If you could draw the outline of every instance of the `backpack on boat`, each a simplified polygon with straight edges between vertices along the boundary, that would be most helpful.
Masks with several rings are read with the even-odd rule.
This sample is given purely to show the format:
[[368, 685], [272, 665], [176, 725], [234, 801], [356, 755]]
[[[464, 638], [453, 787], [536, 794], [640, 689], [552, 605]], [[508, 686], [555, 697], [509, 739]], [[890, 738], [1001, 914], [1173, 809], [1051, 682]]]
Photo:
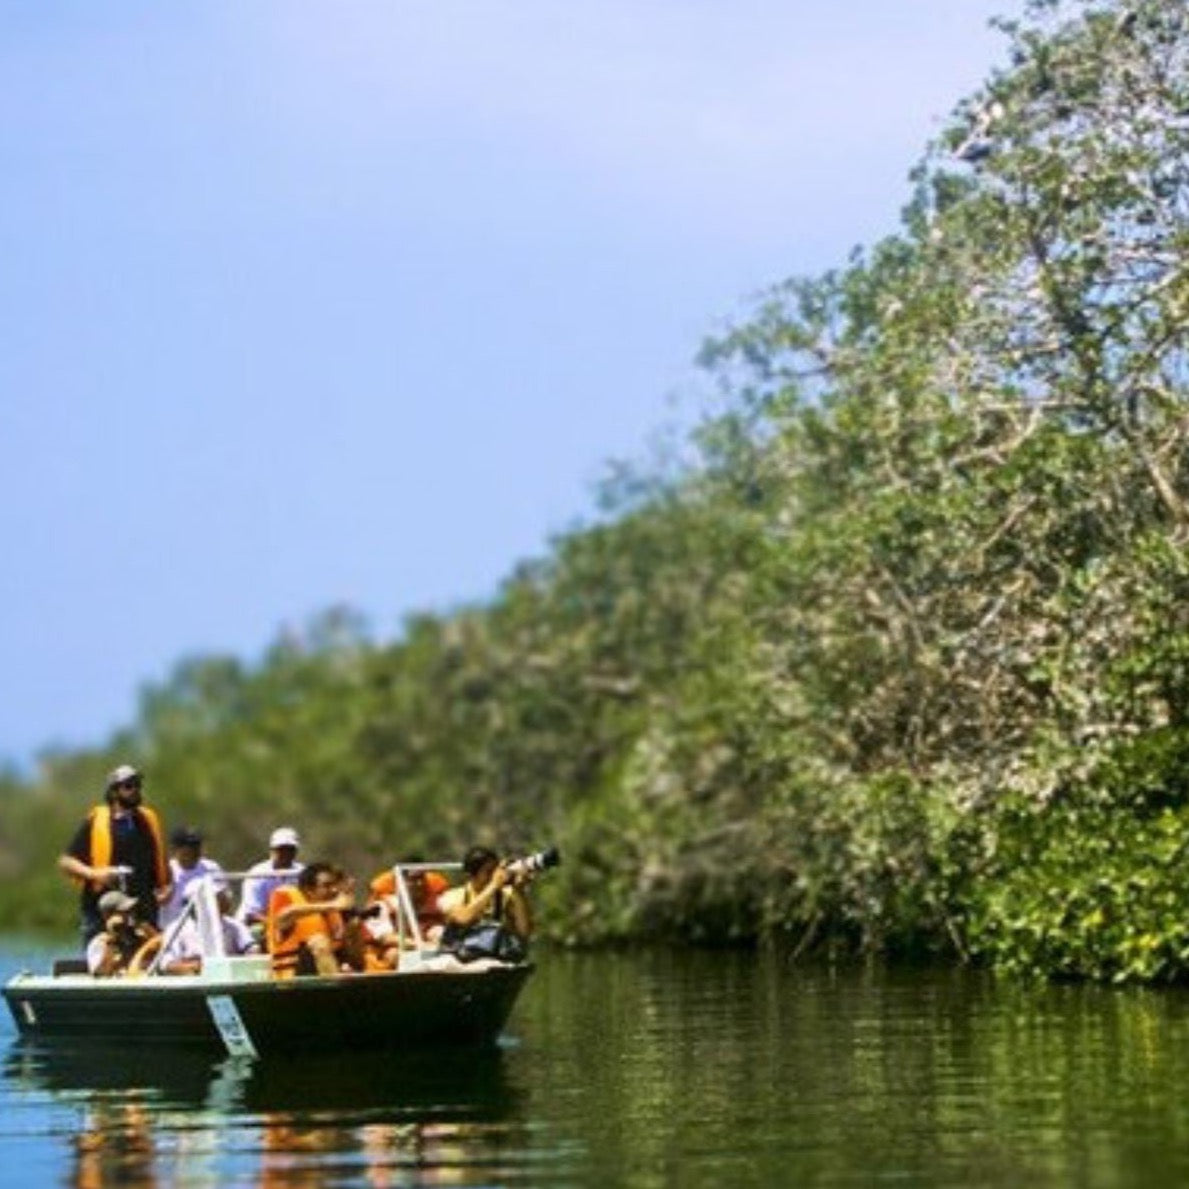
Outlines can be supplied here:
[[508, 963], [523, 962], [527, 956], [527, 946], [519, 936], [495, 921], [483, 921], [469, 926], [448, 924], [443, 931], [439, 946], [440, 950], [451, 954], [463, 963], [481, 959], [493, 959]]

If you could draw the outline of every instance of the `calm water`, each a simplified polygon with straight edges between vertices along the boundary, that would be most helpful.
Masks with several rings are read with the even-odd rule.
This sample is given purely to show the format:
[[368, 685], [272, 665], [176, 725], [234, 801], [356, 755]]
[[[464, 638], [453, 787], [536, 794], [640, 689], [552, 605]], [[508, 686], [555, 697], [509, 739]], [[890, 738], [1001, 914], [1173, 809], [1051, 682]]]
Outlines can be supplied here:
[[[784, 1185], [1041, 1186], [1183, 1185], [1189, 1182], [1189, 994], [1018, 986], [967, 973], [806, 969], [763, 955], [646, 953], [588, 956], [544, 954], [499, 1050], [486, 1054], [263, 1064], [159, 1059], [130, 1043], [127, 1060], [55, 1056], [21, 1046], [6, 1015], [0, 1027], [0, 1183], [17, 1185], [368, 1186], [780, 1186]], [[41, 969], [49, 954], [11, 940], [0, 946], [0, 976], [26, 964]]]

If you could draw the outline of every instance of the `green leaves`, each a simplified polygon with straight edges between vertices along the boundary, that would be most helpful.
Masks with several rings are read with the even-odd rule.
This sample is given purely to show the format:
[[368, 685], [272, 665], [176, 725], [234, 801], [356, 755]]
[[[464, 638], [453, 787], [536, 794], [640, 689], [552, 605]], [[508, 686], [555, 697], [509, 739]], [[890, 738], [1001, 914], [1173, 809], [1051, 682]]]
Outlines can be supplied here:
[[[454, 854], [479, 837], [511, 850], [559, 842], [568, 860], [543, 886], [545, 927], [570, 944], [653, 935], [722, 943], [784, 937], [796, 952], [842, 943], [868, 952], [941, 951], [1022, 971], [1117, 980], [1180, 979], [1189, 969], [1188, 911], [1178, 878], [1189, 819], [1189, 11], [1181, 0], [1104, 3], [1034, 0], [1008, 32], [1010, 65], [961, 105], [916, 170], [901, 230], [824, 275], [777, 284], [746, 320], [703, 349], [728, 401], [672, 459], [614, 470], [600, 492], [600, 520], [558, 537], [545, 557], [523, 564], [488, 605], [411, 619], [398, 639], [376, 644], [346, 608], [284, 637], [254, 666], [218, 656], [183, 661], [163, 686], [144, 691], [137, 727], [99, 755], [48, 757], [42, 794], [63, 820], [37, 817], [44, 866], [87, 799], [79, 791], [131, 748], [145, 761], [170, 817], [198, 817], [222, 859], [245, 862], [277, 819], [300, 822], [311, 846], [363, 869], [410, 850]], [[27, 826], [24, 792], [0, 798], [0, 822]]]

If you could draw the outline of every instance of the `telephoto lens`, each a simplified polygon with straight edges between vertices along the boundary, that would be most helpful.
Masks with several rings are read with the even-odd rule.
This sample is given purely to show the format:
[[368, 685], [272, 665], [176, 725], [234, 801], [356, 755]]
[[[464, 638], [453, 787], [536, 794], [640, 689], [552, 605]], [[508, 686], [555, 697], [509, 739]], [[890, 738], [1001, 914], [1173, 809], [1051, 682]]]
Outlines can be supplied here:
[[559, 847], [550, 846], [541, 851], [507, 862], [506, 867], [508, 871], [514, 875], [535, 875], [541, 872], [559, 866], [561, 859]]

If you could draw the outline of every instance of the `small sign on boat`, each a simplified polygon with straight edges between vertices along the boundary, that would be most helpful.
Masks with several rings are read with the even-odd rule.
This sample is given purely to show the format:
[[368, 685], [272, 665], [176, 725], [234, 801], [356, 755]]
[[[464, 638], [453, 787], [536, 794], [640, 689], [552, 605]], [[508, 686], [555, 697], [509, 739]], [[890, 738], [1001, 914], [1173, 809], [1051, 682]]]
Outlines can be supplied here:
[[212, 995], [205, 998], [212, 1018], [229, 1055], [234, 1056], [258, 1057], [258, 1052], [232, 998], [226, 995]]

